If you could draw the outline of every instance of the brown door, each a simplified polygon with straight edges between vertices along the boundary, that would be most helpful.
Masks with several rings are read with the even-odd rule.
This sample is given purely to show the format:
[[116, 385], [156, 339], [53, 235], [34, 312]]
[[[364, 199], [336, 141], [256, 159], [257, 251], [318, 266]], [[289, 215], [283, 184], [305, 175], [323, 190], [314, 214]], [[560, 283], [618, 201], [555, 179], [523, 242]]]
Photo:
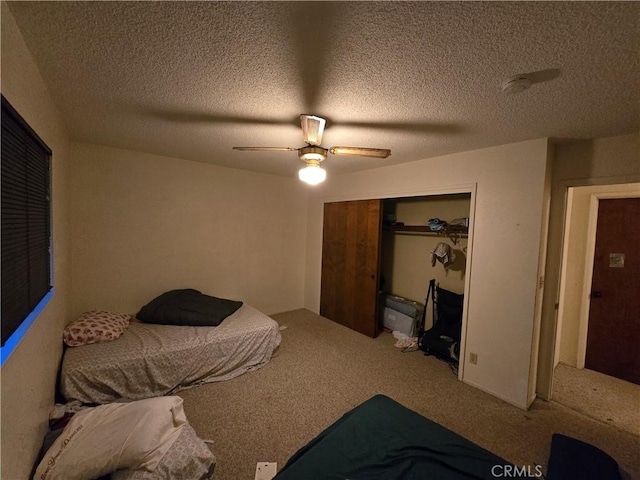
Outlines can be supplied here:
[[378, 335], [377, 307], [378, 283], [378, 273], [380, 250], [382, 200], [365, 200], [330, 203], [325, 204], [324, 215], [320, 312], [323, 316], [371, 337]]
[[591, 297], [590, 304], [585, 367], [640, 385], [640, 198], [600, 200], [599, 204]]

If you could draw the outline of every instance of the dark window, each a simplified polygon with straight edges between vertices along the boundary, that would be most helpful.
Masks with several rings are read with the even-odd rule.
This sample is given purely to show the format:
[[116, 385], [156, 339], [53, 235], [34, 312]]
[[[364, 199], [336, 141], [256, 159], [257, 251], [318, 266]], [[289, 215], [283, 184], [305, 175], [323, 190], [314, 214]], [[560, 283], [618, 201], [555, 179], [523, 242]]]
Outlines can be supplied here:
[[50, 170], [51, 151], [2, 95], [1, 130], [1, 330], [2, 346], [36, 307], [43, 298], [51, 289]]

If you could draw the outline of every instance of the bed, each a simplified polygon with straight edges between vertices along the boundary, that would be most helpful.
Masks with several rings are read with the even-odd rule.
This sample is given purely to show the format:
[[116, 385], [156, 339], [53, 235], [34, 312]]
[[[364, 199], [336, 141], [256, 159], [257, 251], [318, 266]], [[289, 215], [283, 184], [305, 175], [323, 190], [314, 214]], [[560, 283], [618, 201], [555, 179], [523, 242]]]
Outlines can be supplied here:
[[170, 394], [189, 387], [206, 383], [227, 380], [263, 366], [269, 361], [281, 338], [278, 324], [272, 319], [249, 305], [244, 304], [216, 327], [160, 325], [131, 321], [126, 330], [120, 337], [112, 341], [79, 346], [65, 349], [60, 376], [60, 391], [68, 401], [77, 400], [83, 403], [104, 404], [123, 398], [134, 400]]

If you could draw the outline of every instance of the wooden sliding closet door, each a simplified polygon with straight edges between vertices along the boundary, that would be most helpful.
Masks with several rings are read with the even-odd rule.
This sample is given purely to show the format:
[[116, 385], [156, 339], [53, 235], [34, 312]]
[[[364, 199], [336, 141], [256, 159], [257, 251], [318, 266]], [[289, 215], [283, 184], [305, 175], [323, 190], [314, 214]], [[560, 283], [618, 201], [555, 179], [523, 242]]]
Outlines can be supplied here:
[[324, 215], [320, 312], [323, 316], [371, 337], [377, 336], [378, 332], [377, 306], [379, 261], [380, 257], [382, 200], [365, 200], [330, 203], [324, 205]]

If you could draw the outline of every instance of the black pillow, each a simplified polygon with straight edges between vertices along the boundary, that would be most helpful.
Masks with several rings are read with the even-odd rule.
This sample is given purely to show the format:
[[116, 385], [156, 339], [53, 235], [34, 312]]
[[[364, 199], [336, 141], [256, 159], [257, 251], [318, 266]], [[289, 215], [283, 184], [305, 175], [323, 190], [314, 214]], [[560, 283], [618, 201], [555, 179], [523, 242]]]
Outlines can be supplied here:
[[568, 480], [572, 479], [589, 480], [621, 480], [621, 476], [617, 462], [603, 451], [591, 445], [567, 436], [559, 434], [553, 434], [547, 474], [547, 480]]
[[167, 325], [196, 326], [217, 326], [227, 317], [235, 312], [242, 306], [244, 302], [224, 299], [205, 295], [196, 290], [190, 289], [169, 291], [157, 297], [143, 307], [137, 314], [137, 318], [143, 322], [147, 323]]

